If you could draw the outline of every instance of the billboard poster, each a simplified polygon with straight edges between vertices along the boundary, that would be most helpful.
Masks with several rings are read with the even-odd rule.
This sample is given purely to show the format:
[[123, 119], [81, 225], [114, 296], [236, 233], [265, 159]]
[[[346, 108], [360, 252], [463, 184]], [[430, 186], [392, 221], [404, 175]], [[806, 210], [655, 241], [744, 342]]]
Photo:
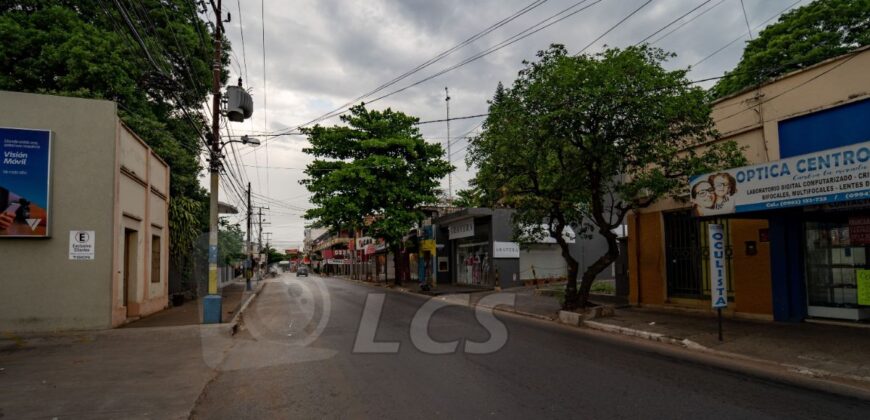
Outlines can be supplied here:
[[870, 141], [848, 146], [826, 150], [761, 164], [736, 168], [694, 177], [690, 181], [690, 197], [696, 216], [712, 216], [793, 207], [829, 204], [870, 198]]
[[51, 132], [47, 130], [19, 129], [15, 128], [0, 128], [0, 183], [0, 238], [21, 237], [49, 237], [50, 205]]

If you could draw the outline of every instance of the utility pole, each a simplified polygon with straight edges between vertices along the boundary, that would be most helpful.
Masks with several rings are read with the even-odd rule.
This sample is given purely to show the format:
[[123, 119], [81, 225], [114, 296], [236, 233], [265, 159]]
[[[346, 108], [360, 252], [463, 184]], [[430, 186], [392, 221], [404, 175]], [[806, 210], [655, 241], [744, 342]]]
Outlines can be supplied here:
[[[450, 130], [449, 103], [450, 99], [448, 87], [445, 87], [446, 103], [446, 115], [447, 139], [447, 151], [448, 163], [451, 158], [451, 143]], [[452, 203], [452, 172], [448, 174], [448, 203]]]
[[214, 8], [216, 22], [214, 33], [214, 52], [212, 92], [213, 96], [212, 107], [212, 131], [210, 141], [210, 160], [209, 164], [210, 176], [209, 230], [208, 265], [209, 269], [208, 280], [208, 295], [203, 300], [203, 323], [220, 323], [222, 312], [221, 297], [218, 293], [217, 273], [218, 247], [218, 207], [220, 156], [220, 116], [221, 94], [221, 76], [222, 24], [221, 0], [217, 0], [216, 4], [212, 2]]
[[252, 221], [251, 189], [251, 184], [249, 181], [247, 191], [247, 236], [246, 249], [248, 256], [248, 266], [245, 272], [246, 278], [246, 289], [250, 291], [251, 289], [251, 277], [253, 272], [254, 264], [251, 239]]

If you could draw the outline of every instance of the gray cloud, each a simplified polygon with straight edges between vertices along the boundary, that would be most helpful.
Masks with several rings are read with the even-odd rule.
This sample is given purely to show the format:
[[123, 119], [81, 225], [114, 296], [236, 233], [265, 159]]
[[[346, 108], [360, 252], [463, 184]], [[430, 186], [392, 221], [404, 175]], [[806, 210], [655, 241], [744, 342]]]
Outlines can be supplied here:
[[[238, 23], [243, 23], [248, 72], [246, 84], [253, 89], [256, 111], [252, 122], [232, 124], [235, 132], [253, 134], [290, 127], [312, 119], [388, 81], [528, 5], [532, 0], [429, 1], [425, 0], [388, 1], [309, 0], [292, 2], [265, 0], [267, 105], [264, 110], [262, 32], [259, 2], [242, 2], [241, 19], [234, 2], [224, 2], [234, 17], [226, 26], [237, 57], [243, 58]], [[486, 112], [487, 102], [499, 80], [509, 86], [525, 59], [534, 59], [535, 52], [553, 43], [562, 43], [575, 53], [646, 0], [605, 0], [589, 9], [470, 64], [370, 105], [377, 109], [388, 107], [429, 120], [445, 117], [444, 86], [450, 86], [452, 117]], [[306, 142], [301, 137], [280, 137], [253, 151], [242, 151], [246, 180], [250, 180], [256, 193], [287, 201], [284, 207], [272, 204], [271, 227], [275, 241], [300, 241], [304, 222], [285, 207], [308, 207], [305, 189], [297, 182], [303, 175], [301, 170], [284, 168], [301, 168], [312, 159], [300, 151]], [[720, 6], [665, 38], [657, 46], [679, 54], [668, 66], [684, 69], [747, 31], [738, 0], [725, 0]], [[551, 0], [424, 70], [404, 80], [380, 94], [409, 85], [491, 47], [578, 1]], [[704, 0], [657, 0], [589, 48], [589, 52], [599, 51], [604, 44], [621, 47], [634, 44], [676, 17], [701, 4]], [[688, 77], [697, 79], [720, 75], [737, 64], [746, 37], [695, 68]], [[744, 0], [751, 24], [758, 25], [791, 4], [795, 0]], [[466, 170], [462, 151], [452, 157], [457, 168], [453, 190], [464, 187], [474, 173]], [[421, 125], [421, 132], [431, 141], [446, 144], [446, 126], [442, 124]], [[478, 119], [452, 122], [451, 136], [460, 136], [480, 123]], [[455, 139], [454, 152], [465, 146], [465, 139]], [[716, 0], [698, 10], [715, 5]], [[335, 124], [336, 117], [324, 123]]]

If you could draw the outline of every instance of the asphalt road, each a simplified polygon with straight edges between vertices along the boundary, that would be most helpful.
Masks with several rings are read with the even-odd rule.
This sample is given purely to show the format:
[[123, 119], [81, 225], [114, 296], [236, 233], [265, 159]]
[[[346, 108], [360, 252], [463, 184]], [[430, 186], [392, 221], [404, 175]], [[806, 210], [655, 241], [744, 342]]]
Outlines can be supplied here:
[[[286, 275], [269, 283], [245, 314], [244, 328], [216, 365], [219, 372], [200, 397], [193, 412], [193, 418], [483, 418], [731, 418], [750, 419], [773, 418], [870, 418], [870, 402], [862, 401], [771, 382], [722, 370], [655, 351], [656, 347], [541, 321], [495, 313], [505, 327], [506, 343], [490, 354], [471, 354], [465, 350], [465, 341], [484, 342], [504, 336], [484, 314], [480, 323], [471, 308], [450, 305], [435, 311], [429, 323], [412, 324], [412, 319], [427, 300], [420, 296], [374, 288], [338, 279], [298, 278]], [[432, 343], [425, 343], [426, 332], [436, 342], [459, 341], [456, 352], [431, 355]], [[372, 325], [380, 298], [383, 302], [374, 342], [365, 338]], [[361, 325], [364, 331], [354, 351]], [[365, 313], [367, 297], [370, 309]]]

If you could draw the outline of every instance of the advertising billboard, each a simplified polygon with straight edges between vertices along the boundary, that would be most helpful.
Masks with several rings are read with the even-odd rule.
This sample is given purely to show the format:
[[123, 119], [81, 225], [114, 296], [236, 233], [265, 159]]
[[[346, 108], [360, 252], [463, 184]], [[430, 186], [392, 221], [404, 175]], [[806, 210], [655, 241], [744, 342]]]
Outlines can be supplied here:
[[870, 198], [870, 141], [841, 147], [756, 165], [736, 168], [694, 177], [690, 182], [690, 196], [696, 216], [712, 216], [783, 208], [835, 203]]
[[0, 182], [0, 238], [21, 237], [49, 237], [50, 205], [51, 132], [47, 130], [8, 128], [0, 128]]

